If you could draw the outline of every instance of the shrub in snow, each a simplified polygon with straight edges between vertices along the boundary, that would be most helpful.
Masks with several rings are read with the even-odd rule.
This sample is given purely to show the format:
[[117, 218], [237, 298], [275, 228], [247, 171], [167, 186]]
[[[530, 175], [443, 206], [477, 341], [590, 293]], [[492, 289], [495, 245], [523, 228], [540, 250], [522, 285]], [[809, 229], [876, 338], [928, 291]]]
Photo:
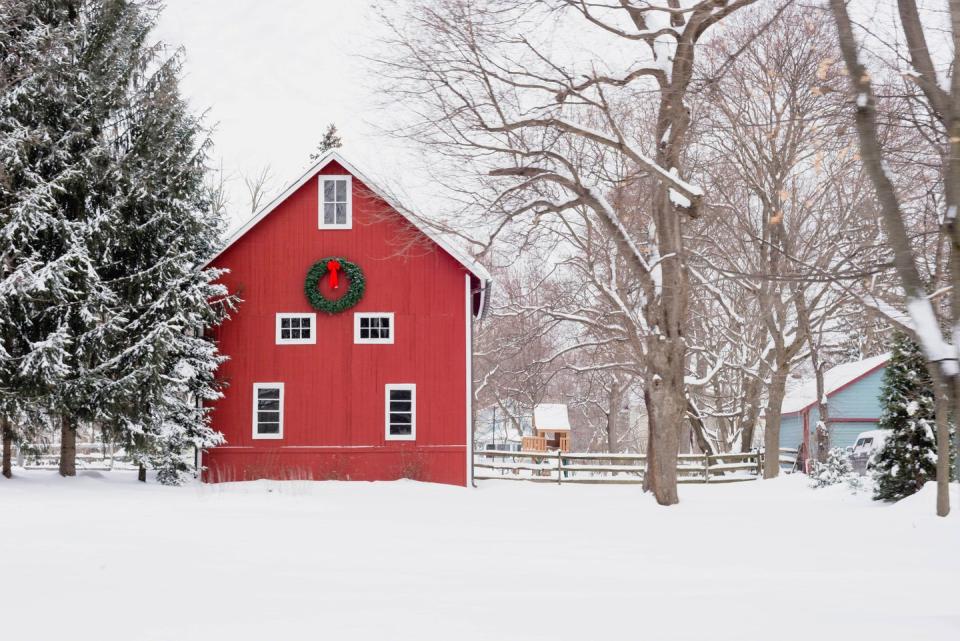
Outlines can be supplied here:
[[811, 480], [811, 487], [817, 488], [829, 486], [845, 482], [851, 489], [857, 490], [861, 485], [860, 477], [854, 471], [849, 459], [848, 453], [842, 448], [834, 448], [829, 451], [826, 463], [815, 462], [813, 471], [810, 476]]
[[903, 334], [897, 334], [894, 339], [891, 357], [885, 370], [881, 394], [884, 405], [878, 427], [890, 430], [890, 434], [879, 451], [869, 465], [875, 483], [874, 500], [898, 500], [919, 491], [928, 480], [934, 480], [936, 476], [936, 448], [933, 386], [924, 357], [918, 345]]

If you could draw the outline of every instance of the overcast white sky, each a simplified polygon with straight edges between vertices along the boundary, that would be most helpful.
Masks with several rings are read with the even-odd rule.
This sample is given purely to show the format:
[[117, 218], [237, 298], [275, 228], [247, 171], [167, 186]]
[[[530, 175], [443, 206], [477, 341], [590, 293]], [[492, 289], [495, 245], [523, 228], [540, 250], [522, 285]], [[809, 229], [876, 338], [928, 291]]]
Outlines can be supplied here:
[[272, 166], [275, 188], [281, 188], [301, 175], [328, 122], [336, 122], [351, 160], [375, 176], [389, 175], [399, 163], [400, 146], [383, 140], [370, 123], [377, 120], [374, 103], [360, 56], [369, 49], [373, 22], [368, 2], [346, 0], [168, 0], [156, 35], [165, 42], [186, 47], [186, 65], [182, 88], [197, 110], [208, 110], [208, 123], [216, 125], [214, 159], [222, 158], [225, 170], [233, 179], [230, 185], [233, 226], [249, 215], [246, 194], [239, 177], [242, 173], [253, 174], [267, 163]]

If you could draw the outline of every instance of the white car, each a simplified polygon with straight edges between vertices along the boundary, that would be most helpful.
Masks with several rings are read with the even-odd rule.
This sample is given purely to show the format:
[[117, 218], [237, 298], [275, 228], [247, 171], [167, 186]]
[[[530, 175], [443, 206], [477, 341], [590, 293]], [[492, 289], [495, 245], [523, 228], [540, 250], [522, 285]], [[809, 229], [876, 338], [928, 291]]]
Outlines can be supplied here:
[[858, 474], [862, 475], [866, 473], [867, 465], [873, 455], [879, 452], [889, 434], [889, 430], [871, 430], [859, 434], [853, 447], [850, 454], [850, 461], [854, 469]]

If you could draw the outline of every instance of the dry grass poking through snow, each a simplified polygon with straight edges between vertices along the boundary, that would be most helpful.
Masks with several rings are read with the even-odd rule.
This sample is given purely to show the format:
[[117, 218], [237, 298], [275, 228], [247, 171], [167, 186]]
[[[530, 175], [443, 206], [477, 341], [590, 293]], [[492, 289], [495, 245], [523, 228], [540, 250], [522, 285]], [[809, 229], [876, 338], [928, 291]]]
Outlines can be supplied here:
[[812, 491], [799, 476], [768, 482], [681, 487], [681, 506], [664, 510], [635, 487], [563, 487], [489, 482], [474, 490], [416, 483], [268, 482], [175, 488], [139, 484], [127, 473], [98, 474], [63, 481], [50, 472], [21, 472], [13, 481], [0, 480], [0, 617], [4, 639], [81, 639], [141, 641], [325, 639], [466, 640], [735, 639], [960, 639], [960, 493], [954, 492], [955, 515], [935, 518], [933, 489], [893, 506], [879, 505], [838, 487]]

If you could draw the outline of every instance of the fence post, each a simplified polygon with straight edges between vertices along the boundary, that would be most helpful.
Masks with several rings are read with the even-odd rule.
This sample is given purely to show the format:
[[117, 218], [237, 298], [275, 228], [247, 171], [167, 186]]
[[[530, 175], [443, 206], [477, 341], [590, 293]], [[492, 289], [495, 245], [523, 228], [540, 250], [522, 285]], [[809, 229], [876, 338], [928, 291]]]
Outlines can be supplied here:
[[757, 476], [762, 478], [763, 472], [762, 452], [759, 447], [754, 451], [756, 452], [757, 470]]
[[557, 454], [557, 471], [558, 476], [557, 478], [559, 486], [562, 481], [562, 464], [561, 453], [562, 453], [560, 449], [558, 449]]
[[704, 465], [705, 483], [710, 483], [710, 468], [709, 453], [704, 451]]

